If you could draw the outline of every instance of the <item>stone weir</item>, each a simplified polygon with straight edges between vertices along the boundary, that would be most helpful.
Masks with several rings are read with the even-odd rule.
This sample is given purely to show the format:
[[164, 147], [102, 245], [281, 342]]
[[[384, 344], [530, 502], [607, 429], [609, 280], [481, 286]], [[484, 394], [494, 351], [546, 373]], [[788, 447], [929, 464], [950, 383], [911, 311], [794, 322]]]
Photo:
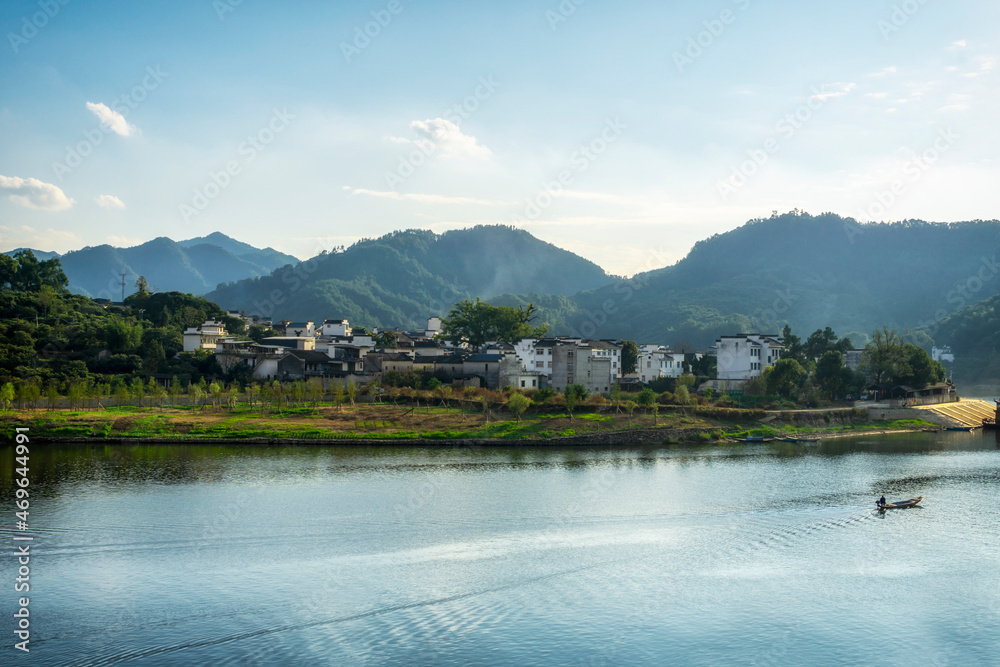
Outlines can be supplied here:
[[968, 427], [978, 427], [982, 425], [984, 418], [994, 418], [996, 414], [996, 406], [989, 402], [977, 399], [963, 399], [958, 402], [915, 407], [911, 409], [934, 415], [937, 419], [926, 417], [927, 421], [933, 421], [947, 426]]

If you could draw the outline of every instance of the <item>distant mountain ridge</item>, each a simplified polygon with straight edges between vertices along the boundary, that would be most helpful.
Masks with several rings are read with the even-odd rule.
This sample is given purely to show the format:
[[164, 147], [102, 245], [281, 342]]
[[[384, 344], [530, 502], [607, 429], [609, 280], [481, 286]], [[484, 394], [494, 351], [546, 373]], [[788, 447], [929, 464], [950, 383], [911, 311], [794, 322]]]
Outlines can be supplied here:
[[202, 295], [223, 283], [269, 274], [279, 267], [299, 263], [298, 259], [270, 248], [260, 249], [216, 232], [205, 237], [176, 242], [166, 237], [160, 237], [134, 247], [120, 248], [105, 244], [60, 254], [32, 250], [39, 259], [58, 257], [67, 276], [71, 291], [95, 298], [122, 299], [122, 274], [125, 273], [125, 296], [136, 291], [135, 282], [140, 275], [145, 277], [151, 289], [158, 291], [174, 291]]
[[532, 236], [524, 230], [503, 226], [478, 226], [439, 234], [422, 230], [397, 231], [379, 238], [362, 240], [341, 252], [321, 255], [297, 266], [280, 269], [270, 276], [241, 281], [209, 293], [206, 297], [224, 307], [269, 316], [293, 319], [345, 318], [368, 326], [422, 328], [428, 316], [445, 314], [460, 299], [539, 289], [547, 294], [567, 296], [606, 284], [613, 278], [594, 263]]
[[1000, 253], [1000, 220], [932, 224], [919, 220], [864, 224], [830, 213], [814, 216], [797, 212], [751, 221], [736, 229], [698, 242], [684, 259], [673, 265], [566, 299], [548, 299], [537, 295], [505, 296], [496, 303], [518, 304], [533, 300], [554, 330], [672, 344], [684, 343], [705, 349], [721, 334], [741, 331], [777, 332], [787, 323], [801, 335], [830, 325], [840, 336], [869, 332], [886, 324], [904, 333], [955, 311], [963, 305], [991, 297], [1000, 287], [996, 258]]

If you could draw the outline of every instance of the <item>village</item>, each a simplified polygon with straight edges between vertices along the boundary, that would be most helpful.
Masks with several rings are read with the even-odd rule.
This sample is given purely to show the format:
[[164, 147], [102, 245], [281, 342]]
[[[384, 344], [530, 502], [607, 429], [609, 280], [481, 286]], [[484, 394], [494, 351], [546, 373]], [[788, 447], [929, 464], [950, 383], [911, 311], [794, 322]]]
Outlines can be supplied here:
[[[581, 385], [587, 393], [608, 394], [614, 386], [633, 391], [665, 378], [678, 378], [691, 371], [691, 365], [709, 356], [715, 377], [703, 380], [695, 391], [741, 395], [744, 387], [778, 362], [785, 350], [785, 340], [777, 334], [743, 333], [722, 336], [706, 351], [676, 351], [658, 344], [637, 344], [634, 369], [627, 373], [622, 354], [627, 341], [563, 336], [521, 339], [513, 343], [491, 341], [474, 350], [443, 339], [441, 317], [430, 316], [423, 331], [353, 328], [347, 319], [324, 319], [320, 325], [313, 321], [271, 321], [230, 311], [227, 315], [285, 334], [263, 338], [259, 343], [229, 334], [221, 320], [207, 320], [200, 326], [187, 328], [183, 335], [185, 352], [200, 350], [213, 352], [222, 370], [228, 373], [242, 366], [245, 376], [257, 381], [289, 381], [318, 378], [328, 382], [360, 385], [421, 372], [454, 387], [532, 390], [547, 388], [563, 394], [570, 385]], [[886, 396], [896, 407], [952, 402], [958, 399], [953, 384], [943, 382], [925, 387], [894, 386], [886, 389]], [[845, 350], [844, 365], [855, 372], [861, 364], [864, 349]], [[934, 361], [954, 361], [948, 348], [932, 349]]]

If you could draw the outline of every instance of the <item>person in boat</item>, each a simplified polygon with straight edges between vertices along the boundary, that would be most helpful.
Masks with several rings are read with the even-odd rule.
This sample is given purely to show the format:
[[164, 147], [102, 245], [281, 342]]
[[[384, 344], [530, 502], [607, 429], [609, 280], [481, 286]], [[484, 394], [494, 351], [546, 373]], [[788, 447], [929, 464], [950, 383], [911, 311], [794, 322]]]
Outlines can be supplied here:
[[884, 495], [882, 495], [876, 502], [877, 507], [881, 508], [885, 506], [886, 504], [886, 500]]

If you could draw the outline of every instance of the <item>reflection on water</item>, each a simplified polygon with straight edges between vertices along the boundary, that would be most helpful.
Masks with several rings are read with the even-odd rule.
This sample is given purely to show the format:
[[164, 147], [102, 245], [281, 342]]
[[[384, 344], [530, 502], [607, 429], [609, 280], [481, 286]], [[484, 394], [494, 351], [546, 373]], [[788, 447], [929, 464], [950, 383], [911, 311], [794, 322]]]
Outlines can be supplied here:
[[[34, 447], [31, 455], [33, 547], [31, 664], [446, 664], [989, 664], [1000, 652], [1000, 589], [996, 554], [1000, 552], [1000, 454], [992, 435], [943, 433], [827, 440], [817, 443], [653, 448], [627, 451], [598, 448], [411, 448], [146, 446]], [[924, 507], [877, 514], [872, 503], [883, 492], [890, 500], [925, 495]], [[0, 459], [5, 498], [12, 497], [13, 453], [8, 447]], [[14, 577], [11, 559], [3, 560], [3, 577]], [[907, 618], [886, 632], [886, 619]]]

